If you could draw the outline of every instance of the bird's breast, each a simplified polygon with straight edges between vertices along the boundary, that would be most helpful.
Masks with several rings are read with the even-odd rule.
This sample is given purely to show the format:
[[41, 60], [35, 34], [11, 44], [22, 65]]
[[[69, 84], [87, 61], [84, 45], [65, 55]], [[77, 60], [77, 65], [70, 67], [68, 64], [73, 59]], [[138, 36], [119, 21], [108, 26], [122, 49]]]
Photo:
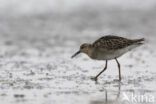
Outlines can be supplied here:
[[95, 50], [93, 51], [91, 56], [89, 56], [93, 59], [100, 60], [109, 60], [120, 57], [121, 56], [125, 53], [129, 51], [127, 48], [122, 48], [124, 49], [112, 50]]

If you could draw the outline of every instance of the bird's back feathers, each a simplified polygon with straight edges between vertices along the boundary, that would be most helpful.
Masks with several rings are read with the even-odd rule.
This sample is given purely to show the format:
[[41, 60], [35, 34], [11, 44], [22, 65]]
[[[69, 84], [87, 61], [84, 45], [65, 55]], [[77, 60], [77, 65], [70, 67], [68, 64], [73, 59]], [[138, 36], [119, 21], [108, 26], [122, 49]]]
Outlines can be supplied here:
[[101, 37], [101, 38], [95, 41], [92, 45], [93, 47], [98, 48], [103, 48], [107, 50], [115, 50], [125, 48], [131, 45], [136, 44], [142, 44], [142, 41], [144, 41], [144, 38], [140, 39], [137, 39], [133, 40], [117, 36], [108, 35], [108, 36]]

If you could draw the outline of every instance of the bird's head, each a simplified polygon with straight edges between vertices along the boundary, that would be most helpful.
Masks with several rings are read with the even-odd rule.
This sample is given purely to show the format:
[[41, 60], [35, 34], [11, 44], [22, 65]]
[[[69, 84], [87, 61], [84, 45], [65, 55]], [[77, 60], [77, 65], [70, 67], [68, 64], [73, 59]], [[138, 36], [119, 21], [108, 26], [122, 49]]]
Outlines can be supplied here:
[[90, 50], [92, 45], [88, 43], [85, 43], [81, 45], [79, 51], [74, 54], [71, 58], [73, 58], [80, 53], [84, 53], [88, 54], [89, 50]]

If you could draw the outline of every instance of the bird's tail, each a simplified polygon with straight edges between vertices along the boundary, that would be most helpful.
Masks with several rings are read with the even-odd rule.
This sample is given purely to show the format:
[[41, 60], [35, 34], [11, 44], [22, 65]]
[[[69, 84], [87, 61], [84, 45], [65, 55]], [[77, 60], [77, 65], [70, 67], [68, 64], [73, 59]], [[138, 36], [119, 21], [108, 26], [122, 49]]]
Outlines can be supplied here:
[[136, 44], [140, 45], [144, 44], [145, 39], [143, 38], [139, 39], [135, 39], [134, 42]]

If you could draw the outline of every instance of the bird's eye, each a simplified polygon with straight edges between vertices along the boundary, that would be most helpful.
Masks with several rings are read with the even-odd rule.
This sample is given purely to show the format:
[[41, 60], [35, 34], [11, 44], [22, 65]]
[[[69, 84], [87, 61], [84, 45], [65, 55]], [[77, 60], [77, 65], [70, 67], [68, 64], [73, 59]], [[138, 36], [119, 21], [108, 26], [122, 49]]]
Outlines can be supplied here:
[[84, 49], [85, 47], [86, 46], [82, 46], [81, 49]]

